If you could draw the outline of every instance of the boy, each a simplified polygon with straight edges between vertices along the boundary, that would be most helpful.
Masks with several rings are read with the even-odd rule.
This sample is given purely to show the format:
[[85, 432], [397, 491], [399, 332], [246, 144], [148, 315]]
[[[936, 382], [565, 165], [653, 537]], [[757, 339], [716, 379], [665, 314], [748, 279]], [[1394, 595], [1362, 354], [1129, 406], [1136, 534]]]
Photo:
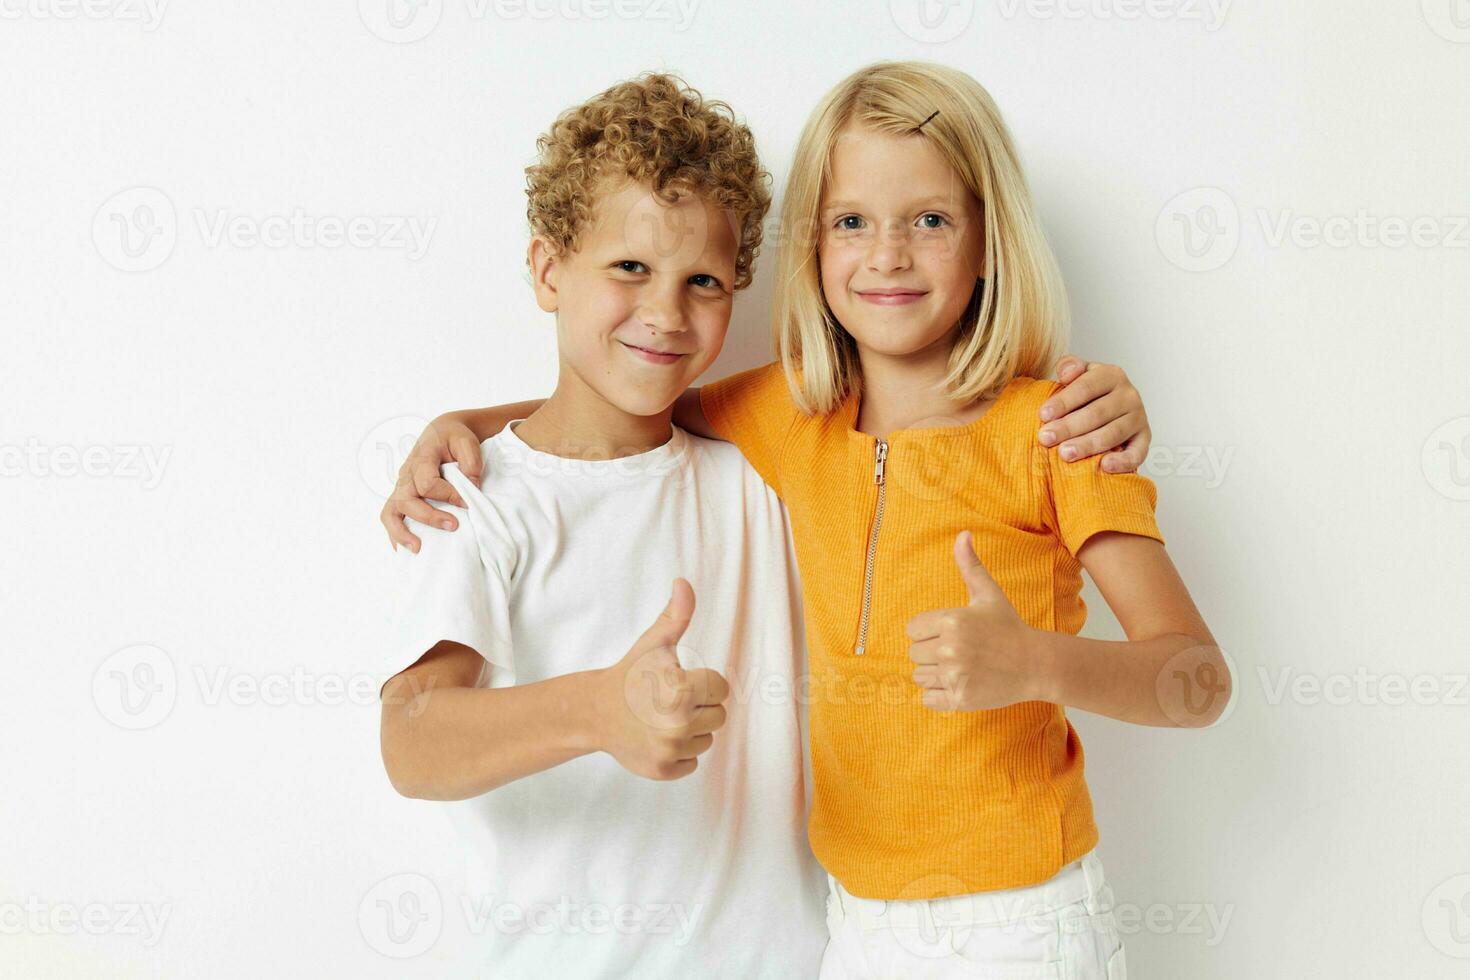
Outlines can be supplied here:
[[442, 471], [463, 510], [459, 533], [425, 526], [420, 554], [402, 553], [406, 581], [382, 715], [382, 753], [391, 782], [406, 797], [462, 801], [451, 812], [471, 843], [472, 900], [492, 925], [484, 973], [498, 977], [814, 977], [825, 945], [824, 878], [805, 841], [801, 731], [793, 685], [801, 661], [799, 594], [782, 506], [733, 445], [693, 437], [670, 424], [674, 401], [713, 362], [724, 340], [734, 291], [748, 284], [769, 197], [750, 133], [722, 103], [707, 102], [670, 75], [650, 75], [620, 84], [562, 115], [538, 142], [540, 161], [529, 170], [530, 266], [538, 306], [556, 316], [560, 370], [556, 391], [541, 408], [482, 444], [482, 476], [473, 482], [452, 464]]

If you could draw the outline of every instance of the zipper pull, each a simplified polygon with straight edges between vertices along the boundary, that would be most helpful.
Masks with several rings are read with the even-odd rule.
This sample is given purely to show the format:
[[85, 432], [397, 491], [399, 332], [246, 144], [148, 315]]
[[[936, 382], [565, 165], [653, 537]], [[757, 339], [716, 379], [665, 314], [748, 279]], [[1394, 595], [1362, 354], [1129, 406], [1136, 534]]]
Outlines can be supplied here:
[[887, 453], [887, 443], [882, 440], [878, 440], [876, 447], [875, 484], [881, 486], [884, 482], [884, 465]]

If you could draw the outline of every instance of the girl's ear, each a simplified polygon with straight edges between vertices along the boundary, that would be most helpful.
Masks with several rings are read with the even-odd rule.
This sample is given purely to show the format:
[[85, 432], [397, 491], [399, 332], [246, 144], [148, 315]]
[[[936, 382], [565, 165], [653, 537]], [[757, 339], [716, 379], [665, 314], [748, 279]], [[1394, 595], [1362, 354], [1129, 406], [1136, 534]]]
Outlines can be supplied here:
[[531, 274], [531, 281], [539, 308], [544, 312], [555, 313], [558, 308], [558, 281], [561, 268], [561, 264], [550, 241], [540, 235], [532, 236], [528, 246], [527, 261]]

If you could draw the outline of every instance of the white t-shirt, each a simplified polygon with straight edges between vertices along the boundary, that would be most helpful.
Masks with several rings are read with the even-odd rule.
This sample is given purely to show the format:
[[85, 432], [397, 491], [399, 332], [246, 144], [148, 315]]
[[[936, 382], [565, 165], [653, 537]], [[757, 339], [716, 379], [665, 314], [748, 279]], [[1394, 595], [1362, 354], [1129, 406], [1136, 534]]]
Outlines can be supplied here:
[[674, 577], [689, 579], [697, 599], [691, 624], [677, 648], [683, 666], [715, 668], [729, 680], [728, 719], [692, 775], [667, 783], [634, 776], [604, 752], [587, 755], [465, 801], [441, 804], [465, 838], [469, 885], [465, 903], [451, 902], [486, 939], [485, 975], [506, 978], [815, 977], [825, 941], [825, 878], [806, 840], [800, 673], [804, 665], [799, 586], [784, 507], [733, 445], [697, 438], [675, 427], [670, 441], [650, 452], [608, 461], [573, 460], [533, 450], [509, 427], [483, 443], [484, 475], [478, 487], [452, 463], [442, 470], [469, 507], [455, 532], [414, 524], [424, 544], [417, 556], [400, 548], [403, 588], [387, 675], [405, 669], [442, 639], [465, 644], [486, 658], [478, 685], [502, 688], [616, 663], [666, 606]]

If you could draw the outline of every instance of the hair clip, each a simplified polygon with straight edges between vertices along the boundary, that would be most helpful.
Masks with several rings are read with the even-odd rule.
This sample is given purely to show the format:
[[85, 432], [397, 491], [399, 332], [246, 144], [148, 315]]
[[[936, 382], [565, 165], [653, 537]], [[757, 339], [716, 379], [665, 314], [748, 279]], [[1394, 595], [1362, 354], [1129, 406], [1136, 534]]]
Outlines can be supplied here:
[[922, 130], [923, 126], [925, 125], [939, 114], [939, 110], [936, 110], [922, 122], [915, 127], [914, 132], [918, 132]]

